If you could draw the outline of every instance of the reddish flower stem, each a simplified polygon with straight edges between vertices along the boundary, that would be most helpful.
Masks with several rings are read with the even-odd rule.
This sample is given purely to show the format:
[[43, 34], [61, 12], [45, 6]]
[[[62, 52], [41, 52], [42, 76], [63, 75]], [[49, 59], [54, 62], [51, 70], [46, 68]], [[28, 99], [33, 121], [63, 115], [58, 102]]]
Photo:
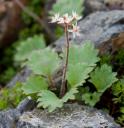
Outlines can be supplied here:
[[66, 75], [68, 64], [69, 50], [69, 39], [68, 30], [68, 26], [69, 25], [65, 24], [65, 30], [66, 44], [66, 51], [65, 64], [63, 70], [62, 83], [60, 91], [60, 97], [63, 97], [65, 93], [66, 89]]

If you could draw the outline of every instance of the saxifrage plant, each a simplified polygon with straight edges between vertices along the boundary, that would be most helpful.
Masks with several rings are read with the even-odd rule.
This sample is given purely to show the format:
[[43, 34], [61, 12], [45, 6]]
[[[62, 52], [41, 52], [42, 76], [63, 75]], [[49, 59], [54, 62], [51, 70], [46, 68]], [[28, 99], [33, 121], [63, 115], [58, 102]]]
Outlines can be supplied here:
[[[74, 12], [73, 12], [71, 17], [67, 14], [65, 14], [61, 16], [59, 14], [55, 14], [55, 15], [52, 19], [51, 23], [56, 23], [64, 27], [66, 40], [66, 43], [61, 54], [57, 54], [54, 49], [52, 49], [49, 47], [42, 49], [35, 50], [32, 52], [30, 54], [27, 58], [27, 62], [26, 63], [28, 67], [32, 70], [32, 74], [23, 85], [22, 89], [26, 95], [31, 96], [36, 96], [38, 104], [38, 107], [48, 108], [49, 112], [53, 111], [57, 108], [61, 108], [65, 102], [69, 101], [70, 100], [78, 100], [77, 95], [80, 95], [81, 99], [79, 100], [85, 101], [85, 103], [90, 105], [93, 106], [99, 101], [101, 96], [107, 89], [111, 87], [113, 83], [117, 81], [116, 74], [117, 73], [113, 73], [111, 67], [105, 64], [100, 67], [96, 67], [100, 59], [98, 56], [98, 50], [94, 48], [94, 47], [93, 43], [89, 42], [89, 41], [79, 46], [69, 42], [69, 32], [73, 34], [73, 38], [77, 37], [75, 36], [80, 36], [80, 29], [78, 25], [77, 26], [77, 21], [81, 19], [82, 18], [76, 14], [78, 13]], [[88, 85], [87, 84], [87, 88], [83, 86], [89, 81], [94, 87], [95, 91], [91, 92]], [[62, 68], [62, 75], [60, 76], [60, 80], [61, 81], [57, 82], [57, 76], [55, 76], [59, 70], [60, 72]]]

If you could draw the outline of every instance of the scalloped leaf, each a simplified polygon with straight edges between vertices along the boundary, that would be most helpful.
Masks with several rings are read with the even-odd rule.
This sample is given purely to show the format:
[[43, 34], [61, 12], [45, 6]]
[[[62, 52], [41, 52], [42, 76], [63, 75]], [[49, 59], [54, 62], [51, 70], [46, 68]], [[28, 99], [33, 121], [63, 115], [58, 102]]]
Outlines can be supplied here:
[[74, 44], [70, 46], [69, 55], [69, 64], [73, 64], [74, 65], [78, 63], [85, 63], [90, 66], [94, 66], [97, 64], [95, 63], [99, 61], [99, 57], [97, 56], [98, 54], [98, 50], [94, 48], [94, 47], [93, 43], [89, 42], [87, 42], [81, 45], [74, 45]]
[[83, 4], [84, 0], [57, 0], [55, 4], [53, 6], [51, 12], [50, 10], [50, 14], [54, 14], [59, 12], [62, 16], [64, 14], [67, 13], [71, 14], [73, 10], [74, 11], [75, 11], [79, 14], [81, 14], [83, 11]]
[[60, 108], [64, 105], [63, 104], [62, 100], [57, 97], [54, 93], [48, 90], [43, 90], [45, 91], [41, 91], [38, 95], [38, 97], [39, 97], [37, 101], [39, 102], [38, 105], [38, 107], [48, 108], [48, 111], [51, 112], [55, 110], [56, 108]]
[[86, 104], [87, 104], [93, 107], [93, 105], [94, 107], [99, 100], [100, 100], [101, 94], [102, 93], [93, 92], [95, 93], [86, 92], [88, 93], [86, 93], [82, 95], [82, 99], [85, 103]]
[[17, 50], [17, 52], [15, 56], [15, 60], [18, 61], [22, 61], [26, 60], [32, 51], [45, 48], [45, 41], [42, 35], [35, 35], [35, 36], [28, 38], [28, 39], [21, 42], [20, 41], [20, 46], [19, 44], [16, 50]]
[[48, 89], [48, 84], [46, 80], [40, 76], [30, 76], [26, 82], [24, 83], [23, 84], [22, 89], [24, 92], [24, 93], [28, 95], [29, 94], [37, 93], [41, 91], [41, 90], [45, 90]]
[[27, 65], [33, 72], [33, 73], [41, 75], [50, 76], [56, 71], [54, 70], [57, 70], [60, 65], [60, 60], [57, 53], [52, 49], [51, 50], [48, 46], [48, 48], [45, 48], [45, 49], [32, 52], [28, 60]]
[[71, 88], [65, 95], [62, 99], [63, 102], [67, 102], [69, 100], [74, 100], [75, 98], [75, 94], [79, 92], [78, 91], [77, 88]]
[[103, 92], [107, 89], [111, 87], [113, 83], [115, 83], [118, 79], [116, 77], [117, 73], [112, 72], [112, 68], [109, 66], [105, 64], [103, 65], [99, 68], [96, 68], [94, 72], [92, 72], [90, 76], [91, 76], [90, 82], [95, 86], [98, 92]]
[[69, 65], [69, 67], [67, 73], [67, 79], [69, 83], [71, 86], [71, 87], [75, 87], [83, 84], [84, 82], [85, 84], [85, 80], [89, 77], [89, 73], [93, 70], [93, 67], [89, 67], [87, 64], [83, 63], [78, 63], [74, 65]]

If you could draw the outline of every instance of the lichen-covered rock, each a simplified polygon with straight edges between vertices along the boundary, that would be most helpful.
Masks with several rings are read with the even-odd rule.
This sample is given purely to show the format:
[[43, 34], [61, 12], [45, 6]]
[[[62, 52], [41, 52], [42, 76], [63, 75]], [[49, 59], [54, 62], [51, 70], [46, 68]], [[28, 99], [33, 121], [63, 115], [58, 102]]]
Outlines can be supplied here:
[[40, 110], [36, 109], [32, 112], [27, 112], [22, 115], [19, 120], [17, 126], [17, 128], [120, 128], [120, 126], [115, 123], [111, 117], [107, 114], [99, 110], [97, 110], [93, 108], [88, 107], [76, 104], [66, 104], [64, 107], [64, 108], [56, 110], [55, 112], [49, 113], [45, 110]]
[[[0, 128], [16, 128], [17, 127], [17, 123], [20, 117], [23, 112], [30, 111], [36, 107], [36, 102], [35, 102], [32, 100], [26, 99], [24, 100], [18, 105], [16, 109], [12, 109], [4, 111], [1, 111], [0, 114]], [[21, 128], [23, 128], [22, 126]]]
[[12, 110], [4, 111], [0, 112], [0, 128], [16, 128], [16, 123], [18, 120], [21, 114], [20, 113], [17, 109], [10, 109]]

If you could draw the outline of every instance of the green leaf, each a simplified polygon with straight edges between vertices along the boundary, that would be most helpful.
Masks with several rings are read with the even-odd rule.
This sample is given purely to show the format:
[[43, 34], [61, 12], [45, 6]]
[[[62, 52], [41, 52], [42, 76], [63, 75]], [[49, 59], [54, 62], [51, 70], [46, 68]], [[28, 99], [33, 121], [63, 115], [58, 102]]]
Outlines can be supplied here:
[[32, 71], [33, 71], [33, 73], [41, 75], [50, 76], [56, 71], [54, 70], [57, 70], [60, 65], [60, 60], [57, 53], [53, 50], [49, 48], [46, 48], [42, 50], [39, 50], [32, 52], [28, 60], [27, 64]]
[[75, 94], [79, 92], [78, 91], [77, 88], [71, 88], [65, 95], [62, 99], [63, 102], [67, 102], [70, 98], [70, 100], [74, 100], [75, 98]]
[[74, 43], [71, 47], [70, 45], [69, 54], [69, 64], [74, 64], [74, 65], [78, 63], [84, 63], [90, 66], [94, 66], [97, 64], [95, 63], [99, 61], [99, 58], [97, 57], [98, 53], [98, 50], [94, 48], [94, 47], [93, 43], [89, 42], [87, 42], [85, 43], [84, 44], [79, 46], [80, 45], [74, 45]]
[[69, 65], [69, 68], [67, 72], [67, 79], [68, 81], [71, 86], [71, 87], [75, 87], [81, 85], [81, 84], [86, 82], [84, 81], [89, 77], [89, 73], [93, 70], [93, 67], [89, 67], [87, 64], [83, 63], [78, 63], [74, 65]]
[[50, 13], [53, 14], [58, 13], [58, 12], [62, 15], [66, 13], [67, 13], [71, 14], [73, 10], [74, 11], [75, 11], [79, 14], [81, 14], [83, 10], [83, 1], [85, 0], [57, 0], [55, 4], [53, 5], [52, 10]]
[[86, 102], [84, 103], [87, 104], [93, 107], [93, 105], [94, 107], [96, 103], [100, 100], [101, 94], [102, 93], [96, 93], [98, 92], [90, 93], [91, 92], [87, 93], [89, 92], [86, 93], [82, 95], [82, 100]]
[[32, 38], [28, 38], [28, 39], [21, 42], [20, 43], [20, 44], [17, 48], [17, 52], [15, 56], [15, 60], [18, 61], [23, 61], [27, 59], [32, 51], [44, 48], [45, 46], [45, 41], [42, 35], [39, 36], [37, 35], [33, 36]]
[[94, 72], [92, 72], [90, 76], [91, 76], [90, 82], [93, 83], [96, 88], [98, 92], [103, 92], [107, 89], [112, 86], [112, 84], [116, 82], [118, 79], [116, 77], [117, 73], [113, 73], [112, 70], [113, 69], [109, 66], [105, 64], [103, 65], [99, 68], [96, 68]]
[[48, 90], [43, 90], [45, 91], [42, 91], [38, 94], [38, 98], [39, 97], [37, 101], [39, 102], [38, 107], [48, 108], [49, 112], [51, 112], [55, 110], [56, 108], [60, 108], [64, 105], [63, 104], [62, 100], [57, 97], [54, 93]]
[[29, 94], [37, 93], [41, 91], [42, 90], [46, 90], [48, 88], [48, 84], [45, 79], [40, 76], [32, 76], [30, 77], [29, 77], [27, 81], [23, 84], [22, 91], [23, 89], [24, 93], [28, 95]]

